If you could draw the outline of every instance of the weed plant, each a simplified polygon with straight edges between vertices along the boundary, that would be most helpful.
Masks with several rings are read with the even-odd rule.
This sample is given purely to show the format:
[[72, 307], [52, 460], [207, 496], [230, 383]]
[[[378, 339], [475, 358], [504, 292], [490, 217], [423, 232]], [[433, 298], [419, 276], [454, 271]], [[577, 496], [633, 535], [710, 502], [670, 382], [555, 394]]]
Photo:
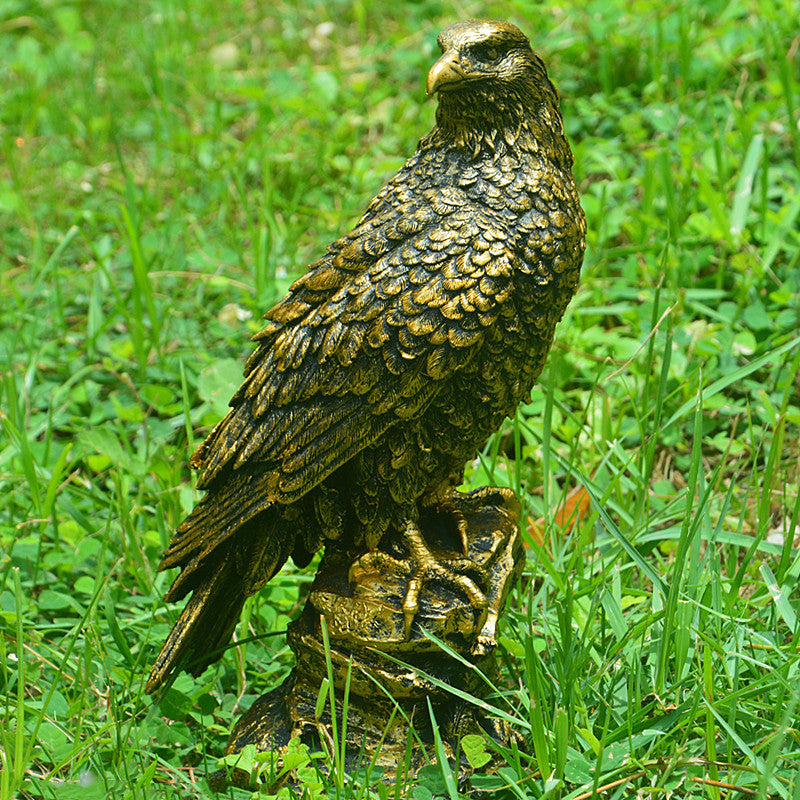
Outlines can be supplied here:
[[[486, 700], [520, 735], [520, 745], [505, 751], [486, 739], [461, 743], [470, 761], [494, 763], [461, 787], [445, 758], [434, 759], [417, 780], [384, 787], [375, 771], [343, 775], [341, 754], [292, 753], [305, 797], [454, 797], [479, 791], [494, 798], [800, 798], [799, 519], [800, 505], [800, 86], [797, 0], [509, 2], [225, 2], [0, 1], [0, 748], [0, 798], [205, 798], [235, 716], [292, 668], [283, 633], [312, 577], [289, 564], [246, 608], [235, 645], [197, 680], [183, 675], [158, 698], [143, 695], [144, 678], [178, 611], [160, 602], [172, 576], [154, 572], [172, 529], [198, 499], [186, 463], [195, 443], [224, 412], [262, 314], [327, 243], [346, 230], [432, 124], [433, 106], [422, 90], [439, 28], [469, 15], [509, 19], [528, 33], [558, 86], [590, 233], [581, 289], [562, 323], [541, 385], [468, 471], [467, 485], [511, 485], [524, 500], [527, 517], [547, 521], [544, 544], [529, 540], [525, 576], [511, 597], [501, 632], [501, 671]], [[553, 520], [563, 496], [585, 486], [590, 511], [565, 531]], [[264, 784], [226, 797], [269, 796]], [[259, 771], [259, 758], [247, 752], [240, 765]]]

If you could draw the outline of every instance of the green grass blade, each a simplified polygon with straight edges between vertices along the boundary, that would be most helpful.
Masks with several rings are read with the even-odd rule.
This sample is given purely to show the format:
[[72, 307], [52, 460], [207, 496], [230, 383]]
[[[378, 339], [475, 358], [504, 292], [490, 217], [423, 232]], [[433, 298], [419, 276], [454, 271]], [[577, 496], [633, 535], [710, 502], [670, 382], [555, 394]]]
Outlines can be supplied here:
[[738, 238], [744, 230], [751, 203], [755, 176], [764, 146], [764, 134], [756, 134], [751, 140], [744, 158], [734, 194], [734, 200], [730, 218], [730, 233]]
[[662, 579], [622, 532], [610, 516], [601, 500], [596, 487], [588, 477], [578, 472], [581, 484], [585, 488], [593, 506], [599, 515], [608, 533], [616, 540], [637, 566], [648, 578], [658, 592], [665, 595], [665, 586]]
[[764, 580], [767, 589], [774, 602], [776, 609], [791, 633], [794, 635], [797, 630], [797, 615], [789, 600], [789, 592], [785, 586], [781, 587], [778, 583], [768, 564], [764, 563], [760, 565], [759, 570]]
[[430, 700], [428, 697], [427, 703], [434, 739], [434, 747], [440, 772], [444, 781], [447, 792], [447, 796], [452, 800], [460, 800], [460, 796], [458, 792], [456, 780], [444, 749], [440, 733], [440, 727], [436, 720]]
[[[705, 388], [704, 393], [707, 400], [713, 397], [728, 387], [741, 381], [753, 373], [771, 363], [775, 363], [782, 356], [800, 345], [800, 336], [786, 342], [742, 367], [736, 369], [712, 382]], [[695, 406], [696, 400], [692, 398], [681, 405], [669, 418], [664, 424], [663, 428], [669, 428], [684, 416]]]

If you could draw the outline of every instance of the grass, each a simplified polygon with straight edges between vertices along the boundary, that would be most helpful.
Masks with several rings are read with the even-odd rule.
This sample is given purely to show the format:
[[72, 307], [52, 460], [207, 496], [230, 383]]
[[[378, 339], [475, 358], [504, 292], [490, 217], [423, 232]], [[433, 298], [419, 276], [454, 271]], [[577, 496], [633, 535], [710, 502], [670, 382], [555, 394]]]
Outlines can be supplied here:
[[[289, 566], [246, 606], [239, 645], [197, 680], [184, 675], [159, 699], [143, 695], [144, 676], [177, 611], [160, 603], [170, 577], [153, 571], [171, 530], [196, 499], [186, 462], [194, 444], [223, 412], [261, 314], [326, 244], [346, 228], [431, 125], [433, 108], [421, 89], [441, 26], [472, 15], [511, 19], [528, 32], [560, 89], [590, 233], [582, 286], [561, 327], [541, 385], [468, 474], [469, 485], [504, 484], [519, 490], [530, 516], [550, 521], [544, 546], [530, 542], [525, 578], [511, 598], [502, 630], [501, 673], [487, 700], [521, 735], [519, 746], [503, 752], [488, 741], [463, 743], [471, 759], [491, 753], [496, 769], [459, 788], [446, 760], [426, 766], [417, 782], [387, 789], [372, 775], [318, 777], [316, 754], [293, 753], [308, 796], [430, 798], [480, 790], [496, 798], [800, 798], [799, 516], [800, 512], [800, 88], [796, 0], [663, 3], [593, 0], [574, 8], [550, 1], [366, 3], [65, 2], [0, 2], [0, 422], [0, 760], [0, 798], [211, 798], [205, 777], [217, 768], [228, 730], [239, 712], [292, 667], [282, 633], [312, 575]], [[566, 533], [551, 522], [564, 493], [582, 484], [590, 494], [590, 513]]]

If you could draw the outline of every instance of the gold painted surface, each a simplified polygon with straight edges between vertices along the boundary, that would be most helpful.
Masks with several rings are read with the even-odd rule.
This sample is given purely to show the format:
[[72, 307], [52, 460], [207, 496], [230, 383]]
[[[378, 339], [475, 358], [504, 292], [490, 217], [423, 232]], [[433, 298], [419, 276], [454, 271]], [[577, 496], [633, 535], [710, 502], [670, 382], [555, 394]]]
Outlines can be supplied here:
[[[284, 753], [290, 739], [297, 736], [314, 750], [334, 740], [328, 702], [318, 718], [316, 708], [321, 683], [329, 675], [321, 625], [327, 624], [334, 690], [340, 718], [345, 688], [349, 681], [346, 759], [365, 757], [384, 768], [384, 779], [391, 782], [405, 755], [411, 719], [423, 747], [414, 742], [411, 773], [435, 755], [427, 702], [431, 703], [446, 746], [451, 755], [462, 735], [487, 730], [507, 744], [504, 730], [426, 676], [480, 696], [482, 687], [474, 672], [424, 635], [423, 629], [445, 642], [450, 649], [489, 676], [495, 673], [494, 651], [497, 620], [508, 594], [521, 573], [524, 558], [519, 529], [519, 502], [508, 490], [484, 489], [465, 495], [455, 494], [448, 500], [449, 511], [424, 518], [420, 527], [426, 539], [437, 543], [437, 551], [444, 559], [461, 553], [461, 538], [455, 530], [461, 524], [469, 558], [487, 576], [487, 609], [478, 614], [467, 597], [435, 579], [423, 585], [410, 639], [405, 638], [402, 602], [405, 591], [405, 574], [401, 568], [378, 579], [372, 571], [353, 570], [337, 556], [323, 560], [301, 617], [290, 627], [288, 640], [298, 663], [283, 685], [260, 697], [235, 726], [226, 751], [234, 754], [250, 743], [263, 752]], [[221, 773], [215, 777], [218, 787], [225, 783]], [[245, 776], [234, 774], [233, 780], [241, 783]]]
[[[518, 567], [511, 497], [490, 489], [478, 507], [452, 491], [487, 440], [529, 395], [545, 363], [557, 324], [577, 288], [585, 244], [585, 223], [572, 173], [573, 157], [563, 131], [558, 95], [523, 33], [508, 23], [472, 20], [447, 27], [437, 39], [443, 54], [428, 76], [428, 90], [437, 94], [436, 124], [407, 162], [370, 203], [354, 229], [330, 245], [267, 314], [230, 410], [191, 457], [204, 497], [176, 530], [159, 567], [181, 569], [164, 599], [189, 598], [153, 667], [145, 689], [154, 693], [182, 669], [198, 675], [226, 649], [246, 599], [265, 585], [290, 557], [302, 567], [324, 546], [325, 552], [306, 611], [288, 633], [299, 664], [292, 680], [251, 709], [234, 730], [232, 748], [250, 737], [264, 746], [293, 730], [310, 730], [309, 706], [323, 672], [320, 619], [327, 621], [337, 682], [353, 658], [355, 687], [366, 694], [378, 679], [397, 700], [413, 705], [435, 690], [413, 668], [398, 669], [385, 657], [390, 654], [414, 666], [429, 665], [470, 687], [471, 677], [420, 633], [423, 627], [476, 663], [492, 657], [497, 620]], [[365, 707], [361, 724], [370, 736], [380, 736], [386, 717]], [[313, 719], [314, 729], [324, 738], [325, 723]], [[496, 515], [486, 531], [483, 514]], [[405, 741], [404, 728], [388, 736]]]

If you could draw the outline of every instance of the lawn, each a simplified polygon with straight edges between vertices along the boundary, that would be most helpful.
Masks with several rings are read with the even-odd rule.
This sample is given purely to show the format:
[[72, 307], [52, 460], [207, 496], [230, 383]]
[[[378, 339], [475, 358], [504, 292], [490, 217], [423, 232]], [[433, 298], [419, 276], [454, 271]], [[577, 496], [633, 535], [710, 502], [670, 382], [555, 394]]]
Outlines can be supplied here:
[[[523, 744], [505, 752], [486, 741], [495, 768], [460, 788], [492, 798], [800, 798], [800, 527], [800, 2], [796, 0], [529, 2], [231, 2], [0, 0], [0, 770], [0, 798], [207, 798], [233, 720], [292, 668], [283, 634], [314, 574], [289, 565], [246, 606], [236, 645], [198, 679], [183, 675], [160, 697], [142, 693], [150, 665], [179, 610], [160, 601], [173, 576], [154, 571], [171, 531], [198, 498], [186, 463], [194, 446], [225, 411], [262, 314], [326, 244], [348, 229], [433, 123], [434, 102], [425, 99], [424, 82], [442, 26], [471, 15], [511, 20], [528, 33], [558, 87], [589, 230], [582, 286], [563, 320], [541, 384], [467, 472], [468, 486], [503, 485], [517, 489], [529, 518], [547, 522], [542, 545], [529, 536], [525, 576], [512, 594], [501, 630], [500, 675], [487, 700], [512, 722]], [[456, 797], [450, 766], [435, 761], [412, 783], [386, 787], [374, 771], [319, 778], [323, 755], [297, 753], [306, 797]], [[560, 502], [578, 486], [589, 494], [587, 513], [565, 529], [555, 521]], [[264, 783], [249, 791], [229, 789], [223, 797], [269, 797]]]

